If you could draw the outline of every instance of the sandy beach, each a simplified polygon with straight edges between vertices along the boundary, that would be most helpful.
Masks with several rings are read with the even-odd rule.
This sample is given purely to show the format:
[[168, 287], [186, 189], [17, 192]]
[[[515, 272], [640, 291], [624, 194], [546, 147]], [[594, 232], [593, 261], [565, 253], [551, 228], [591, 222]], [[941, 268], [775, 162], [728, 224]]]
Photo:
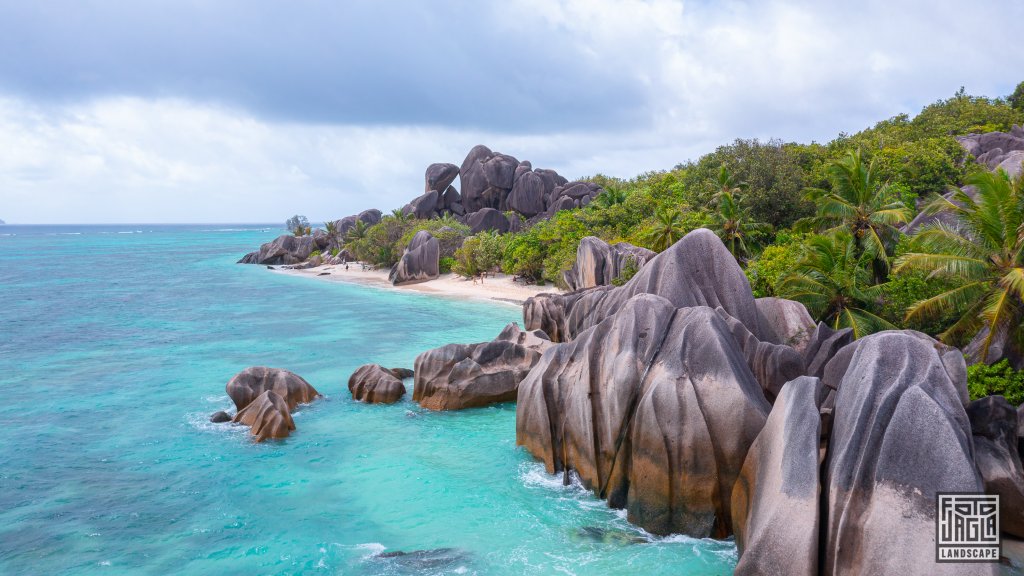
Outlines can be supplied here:
[[393, 286], [388, 279], [388, 269], [364, 270], [360, 263], [349, 263], [347, 271], [343, 265], [327, 265], [300, 270], [275, 267], [273, 271], [280, 273], [329, 281], [336, 281], [358, 283], [386, 289], [415, 291], [444, 297], [467, 298], [497, 302], [520, 307], [526, 299], [541, 293], [561, 291], [553, 285], [537, 286], [514, 281], [512, 276], [499, 273], [488, 276], [482, 283], [466, 279], [452, 273], [442, 274], [439, 278], [427, 282], [402, 286]]

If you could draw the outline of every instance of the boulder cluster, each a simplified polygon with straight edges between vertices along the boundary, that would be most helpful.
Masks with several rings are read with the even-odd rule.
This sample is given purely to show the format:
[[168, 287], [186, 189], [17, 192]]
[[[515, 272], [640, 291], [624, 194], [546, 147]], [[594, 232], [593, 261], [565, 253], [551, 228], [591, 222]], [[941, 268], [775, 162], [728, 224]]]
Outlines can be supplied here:
[[631, 265], [636, 271], [656, 255], [653, 251], [624, 242], [612, 245], [596, 237], [588, 236], [582, 239], [578, 248], [575, 262], [571, 269], [563, 274], [563, 279], [569, 290], [573, 291], [611, 284], [616, 280], [622, 278], [623, 274]]
[[276, 439], [286, 438], [295, 427], [291, 414], [298, 405], [310, 403], [321, 395], [306, 381], [298, 375], [286, 370], [266, 367], [249, 367], [237, 374], [226, 384], [226, 392], [236, 406], [236, 413], [233, 418], [225, 412], [218, 412], [212, 415], [210, 419], [214, 423], [231, 422], [248, 426], [257, 443], [269, 438]]
[[389, 369], [376, 364], [368, 364], [360, 367], [351, 375], [348, 381], [348, 388], [354, 400], [369, 403], [391, 404], [398, 401], [407, 392], [402, 380], [412, 376], [412, 371], [405, 369]]
[[1022, 173], [1024, 162], [1024, 126], [1014, 126], [1009, 133], [995, 132], [962, 136], [957, 138], [960, 145], [980, 163], [985, 165], [991, 170], [1003, 169], [1012, 177], [1018, 176]]

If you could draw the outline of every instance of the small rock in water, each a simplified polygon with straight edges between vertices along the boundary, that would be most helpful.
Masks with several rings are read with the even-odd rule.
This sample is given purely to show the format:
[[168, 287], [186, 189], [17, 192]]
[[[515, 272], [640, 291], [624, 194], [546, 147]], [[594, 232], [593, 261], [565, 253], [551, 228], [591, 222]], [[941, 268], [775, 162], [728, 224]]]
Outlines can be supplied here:
[[266, 268], [271, 270], [275, 270], [276, 268], [273, 266], [267, 265]]
[[417, 550], [408, 552], [402, 551], [384, 552], [374, 558], [394, 564], [402, 569], [418, 573], [425, 570], [453, 569], [467, 562], [471, 558], [467, 552], [453, 548], [446, 547], [428, 550]]
[[330, 274], [329, 272], [328, 272], [322, 272], [317, 274], [319, 276], [331, 275]]
[[210, 416], [209, 420], [213, 423], [222, 423], [229, 422], [233, 419], [231, 415], [224, 411], [218, 411]]
[[604, 528], [596, 526], [585, 526], [575, 530], [575, 535], [579, 538], [609, 544], [624, 545], [648, 543], [648, 540], [639, 535], [620, 530]]
[[403, 379], [411, 378], [414, 376], [414, 372], [412, 369], [404, 368], [391, 368], [390, 371], [396, 378]]

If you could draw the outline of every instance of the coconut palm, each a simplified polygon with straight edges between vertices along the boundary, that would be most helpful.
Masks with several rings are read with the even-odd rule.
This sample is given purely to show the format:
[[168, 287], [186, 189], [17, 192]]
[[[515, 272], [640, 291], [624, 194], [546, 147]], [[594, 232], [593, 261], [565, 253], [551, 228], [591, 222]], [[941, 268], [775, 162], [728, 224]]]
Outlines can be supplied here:
[[608, 187], [595, 198], [592, 204], [601, 208], [609, 208], [615, 205], [624, 203], [627, 195], [625, 191], [621, 189], [613, 187]]
[[711, 228], [718, 235], [737, 261], [741, 264], [745, 263], [750, 253], [750, 249], [756, 242], [755, 235], [769, 232], [771, 228], [768, 224], [750, 221], [749, 210], [742, 206], [742, 192], [746, 187], [746, 183], [736, 183], [723, 163], [718, 177], [719, 191], [715, 196], [719, 203], [719, 210], [711, 215], [712, 222]]
[[681, 238], [683, 234], [682, 225], [682, 216], [679, 210], [663, 207], [656, 211], [654, 224], [641, 234], [641, 239], [655, 251], [660, 252], [665, 250]]
[[922, 228], [912, 239], [910, 251], [896, 260], [895, 270], [919, 270], [928, 272], [932, 278], [951, 278], [959, 281], [957, 287], [917, 303], [907, 310], [907, 319], [935, 317], [954, 309], [960, 319], [939, 336], [947, 342], [957, 342], [964, 336], [982, 333], [979, 360], [990, 361], [989, 349], [994, 339], [1007, 337], [1020, 350], [1024, 337], [1024, 175], [1012, 179], [1005, 171], [976, 173], [966, 181], [977, 189], [973, 196], [963, 189], [953, 188], [951, 197], [937, 197], [924, 209], [930, 213], [947, 212], [957, 217], [954, 224], [936, 223]]
[[366, 237], [367, 231], [369, 227], [363, 220], [357, 220], [352, 228], [349, 229], [346, 233], [344, 239], [345, 244], [353, 243]]
[[856, 150], [841, 160], [832, 163], [828, 168], [828, 173], [831, 189], [807, 189], [806, 198], [817, 203], [817, 215], [810, 221], [819, 229], [826, 229], [829, 233], [840, 230], [847, 230], [855, 239], [858, 252], [871, 254], [884, 272], [888, 267], [888, 251], [898, 234], [896, 225], [909, 221], [911, 214], [909, 210], [900, 200], [894, 188], [888, 183], [883, 183], [874, 169], [874, 162], [864, 163], [860, 150]]
[[411, 214], [408, 214], [401, 209], [393, 209], [389, 216], [395, 220], [400, 223], [404, 223], [408, 221], [412, 218]]
[[852, 328], [855, 339], [880, 330], [894, 328], [890, 323], [869, 311], [873, 303], [881, 299], [881, 286], [871, 284], [872, 277], [871, 266], [872, 256], [858, 249], [855, 237], [845, 229], [829, 235], [816, 235], [808, 239], [804, 255], [794, 271], [781, 283], [780, 290], [783, 296], [803, 303], [814, 317], [836, 328]]

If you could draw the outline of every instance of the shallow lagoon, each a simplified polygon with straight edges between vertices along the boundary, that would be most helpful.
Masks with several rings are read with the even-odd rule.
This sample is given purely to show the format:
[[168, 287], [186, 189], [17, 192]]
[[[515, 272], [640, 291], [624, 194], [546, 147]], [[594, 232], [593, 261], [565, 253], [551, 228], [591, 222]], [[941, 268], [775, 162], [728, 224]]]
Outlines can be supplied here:
[[[0, 227], [0, 391], [0, 574], [139, 574], [307, 573], [318, 574], [728, 574], [737, 560], [732, 543], [645, 535], [576, 484], [566, 487], [515, 445], [515, 405], [445, 413], [423, 412], [408, 397], [393, 407], [352, 403], [344, 382], [356, 367], [369, 361], [410, 368], [417, 352], [449, 342], [488, 340], [521, 314], [516, 306], [464, 301], [286, 276], [233, 261], [280, 232], [270, 227], [132, 225], [92, 227]], [[207, 423], [208, 414], [231, 406], [223, 386], [236, 371], [255, 363], [288, 368], [307, 378], [326, 398], [295, 413], [297, 432], [283, 442], [252, 444], [245, 429]], [[451, 549], [427, 555], [388, 556], [388, 552]]]

